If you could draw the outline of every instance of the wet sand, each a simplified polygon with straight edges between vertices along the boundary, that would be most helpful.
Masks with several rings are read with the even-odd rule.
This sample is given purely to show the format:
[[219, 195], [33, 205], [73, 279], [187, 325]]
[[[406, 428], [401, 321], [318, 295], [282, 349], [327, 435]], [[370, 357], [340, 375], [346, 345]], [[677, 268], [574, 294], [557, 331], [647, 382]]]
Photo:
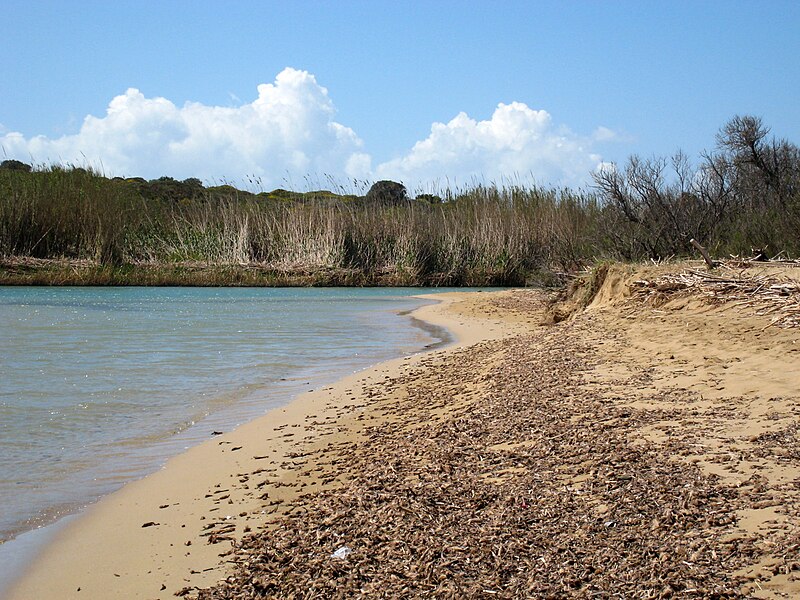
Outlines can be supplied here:
[[[302, 493], [334, 484], [336, 474], [304, 466], [314, 454], [356, 441], [370, 396], [365, 390], [408, 371], [420, 358], [410, 357], [385, 363], [346, 378], [330, 386], [301, 395], [289, 405], [215, 438], [170, 460], [163, 469], [139, 481], [133, 482], [94, 505], [60, 532], [26, 574], [9, 590], [8, 599], [53, 598], [169, 598], [183, 587], [210, 585], [222, 577], [229, 564], [221, 555], [231, 547], [230, 541], [250, 531], [256, 531], [287, 510], [283, 507]], [[501, 323], [487, 322], [476, 328], [468, 316], [449, 314], [448, 305], [463, 294], [437, 294], [440, 304], [421, 307], [414, 316], [448, 329], [458, 341], [451, 348], [502, 335]]]
[[578, 310], [580, 290], [564, 303], [556, 325], [547, 293], [529, 290], [445, 295], [443, 303], [421, 308], [414, 316], [450, 328], [459, 342], [445, 349], [386, 363], [299, 398], [287, 407], [176, 457], [161, 471], [101, 501], [60, 535], [12, 594], [12, 598], [160, 598], [345, 597], [366, 596], [503, 597], [796, 597], [800, 590], [800, 493], [798, 329], [770, 327], [770, 315], [758, 315], [747, 306], [711, 305], [692, 295], [666, 298], [657, 305], [633, 293], [635, 280], [658, 276], [658, 269], [633, 272], [622, 268], [605, 277], [585, 310]]

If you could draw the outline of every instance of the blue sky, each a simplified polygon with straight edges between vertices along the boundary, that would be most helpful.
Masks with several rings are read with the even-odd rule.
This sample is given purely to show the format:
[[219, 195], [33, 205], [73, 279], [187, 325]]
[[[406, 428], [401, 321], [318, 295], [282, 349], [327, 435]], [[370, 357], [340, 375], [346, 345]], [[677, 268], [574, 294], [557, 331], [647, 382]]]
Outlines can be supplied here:
[[299, 188], [328, 174], [336, 180], [394, 178], [413, 186], [519, 177], [552, 184], [583, 185], [601, 161], [624, 161], [631, 153], [665, 155], [682, 147], [691, 157], [713, 146], [715, 131], [734, 114], [760, 115], [776, 135], [800, 142], [800, 2], [749, 2], [514, 2], [440, 1], [232, 2], [55, 2], [5, 0], [0, 23], [0, 156], [35, 162], [88, 163], [114, 175], [154, 177], [165, 175], [241, 183], [250, 175], [268, 189], [291, 182]]

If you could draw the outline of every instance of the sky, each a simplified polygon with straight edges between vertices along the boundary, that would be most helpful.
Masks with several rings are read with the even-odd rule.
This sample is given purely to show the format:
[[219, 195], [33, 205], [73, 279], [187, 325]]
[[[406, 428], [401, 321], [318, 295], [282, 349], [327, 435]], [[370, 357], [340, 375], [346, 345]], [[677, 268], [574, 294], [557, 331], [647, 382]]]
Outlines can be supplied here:
[[800, 143], [800, 1], [581, 1], [375, 0], [219, 2], [167, 0], [138, 2], [3, 0], [0, 24], [0, 159], [11, 158], [38, 165], [60, 164], [94, 167], [109, 176], [199, 178], [207, 184], [224, 183], [263, 190], [285, 187], [299, 190], [338, 187], [347, 191], [361, 181], [400, 180], [411, 190], [430, 191], [479, 183], [532, 183], [551, 186], [589, 186], [592, 172], [607, 162], [624, 163], [630, 155], [667, 156], [681, 149], [693, 158], [714, 147], [715, 132], [735, 114], [759, 115], [776, 136]]

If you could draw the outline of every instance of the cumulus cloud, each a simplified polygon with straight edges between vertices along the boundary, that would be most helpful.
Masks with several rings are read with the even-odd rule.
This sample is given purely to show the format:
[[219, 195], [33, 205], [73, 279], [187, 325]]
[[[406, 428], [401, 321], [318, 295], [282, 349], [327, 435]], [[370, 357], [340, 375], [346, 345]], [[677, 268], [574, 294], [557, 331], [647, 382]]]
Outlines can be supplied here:
[[362, 142], [353, 130], [334, 121], [335, 108], [326, 91], [309, 72], [286, 67], [272, 83], [259, 85], [257, 99], [237, 107], [208, 106], [191, 101], [180, 108], [166, 98], [149, 98], [133, 87], [110, 101], [104, 117], [86, 116], [77, 134], [52, 139], [42, 136], [27, 139], [20, 133], [10, 132], [0, 137], [0, 144], [7, 155], [42, 163], [63, 163], [100, 168], [108, 175], [156, 177], [166, 175], [178, 178], [196, 177], [210, 181], [228, 179], [238, 182], [246, 176], [260, 177], [265, 187], [280, 186], [284, 180], [322, 174], [362, 178], [369, 174], [371, 160], [362, 150]]
[[[416, 144], [406, 155], [384, 163], [375, 168], [379, 178], [399, 179], [411, 186], [429, 187], [444, 186], [448, 184], [463, 185], [475, 181], [500, 183], [519, 180], [555, 184], [580, 184], [586, 182], [590, 173], [601, 161], [600, 156], [590, 150], [594, 137], [582, 138], [566, 128], [554, 125], [550, 114], [544, 110], [535, 110], [520, 102], [499, 104], [489, 120], [478, 121], [461, 112], [447, 124], [434, 123], [429, 136]], [[610, 131], [602, 127], [601, 137], [608, 139]]]
[[335, 107], [327, 92], [309, 72], [286, 67], [272, 82], [258, 85], [256, 99], [233, 106], [210, 106], [192, 101], [179, 107], [164, 97], [148, 97], [134, 87], [111, 100], [104, 116], [86, 116], [77, 133], [56, 138], [41, 136], [27, 138], [23, 134], [0, 129], [0, 155], [41, 164], [70, 164], [98, 168], [108, 175], [182, 178], [197, 177], [209, 183], [224, 181], [246, 185], [246, 179], [257, 177], [265, 190], [288, 185], [299, 190], [327, 175], [342, 183], [354, 178], [362, 180], [391, 179], [404, 182], [410, 190], [426, 190], [481, 182], [532, 181], [555, 185], [585, 183], [602, 161], [591, 147], [616, 139], [616, 133], [602, 126], [584, 138], [555, 123], [546, 110], [535, 110], [520, 102], [498, 105], [488, 120], [476, 120], [462, 112], [447, 123], [433, 123], [429, 137], [416, 143], [407, 153], [373, 167], [372, 157], [363, 149], [363, 142], [352, 129], [335, 121]]

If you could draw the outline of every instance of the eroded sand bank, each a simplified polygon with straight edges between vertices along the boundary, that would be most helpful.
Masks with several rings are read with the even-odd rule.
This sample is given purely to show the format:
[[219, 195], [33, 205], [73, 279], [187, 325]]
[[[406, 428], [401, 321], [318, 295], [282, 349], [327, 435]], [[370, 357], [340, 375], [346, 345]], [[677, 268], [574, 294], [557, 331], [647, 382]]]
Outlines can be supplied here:
[[101, 501], [54, 543], [17, 589], [13, 598], [171, 598], [175, 593], [206, 598], [403, 596], [601, 597], [615, 593], [628, 597], [795, 597], [800, 590], [794, 577], [800, 567], [800, 491], [798, 329], [770, 327], [771, 317], [741, 304], [710, 305], [692, 293], [661, 298], [632, 294], [637, 280], [657, 278], [664, 267], [643, 271], [615, 270], [589, 292], [578, 289], [554, 325], [546, 294], [532, 290], [446, 295], [442, 304], [421, 308], [416, 316], [448, 327], [460, 340], [454, 347], [387, 363], [300, 398], [290, 406], [174, 458], [165, 469]]

